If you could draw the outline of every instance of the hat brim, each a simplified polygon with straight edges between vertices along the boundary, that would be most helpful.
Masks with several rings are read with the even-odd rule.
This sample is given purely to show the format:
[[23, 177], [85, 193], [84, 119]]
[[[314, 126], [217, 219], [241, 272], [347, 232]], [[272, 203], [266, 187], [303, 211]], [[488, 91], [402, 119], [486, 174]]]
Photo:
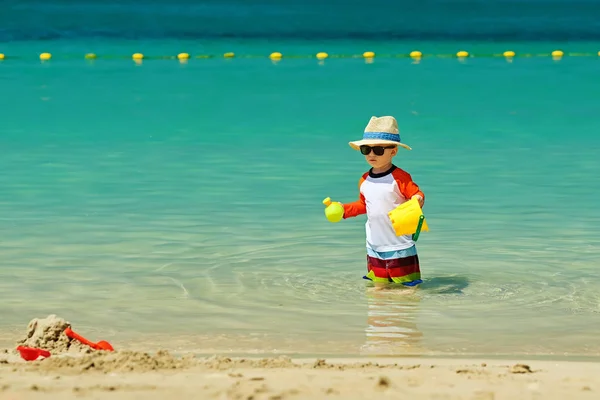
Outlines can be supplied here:
[[371, 145], [369, 146], [378, 145], [396, 145], [404, 148], [408, 150], [412, 150], [412, 148], [406, 144], [394, 141], [389, 140], [375, 139], [364, 139], [364, 140], [349, 142], [350, 147], [351, 147], [355, 150], [359, 150], [361, 145]]

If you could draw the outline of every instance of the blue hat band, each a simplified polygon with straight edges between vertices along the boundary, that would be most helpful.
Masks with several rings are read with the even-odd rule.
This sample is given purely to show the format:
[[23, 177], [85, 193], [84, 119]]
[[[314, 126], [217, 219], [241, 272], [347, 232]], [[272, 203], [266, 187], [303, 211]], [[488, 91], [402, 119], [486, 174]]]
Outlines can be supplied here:
[[363, 136], [363, 140], [366, 139], [374, 139], [387, 140], [396, 142], [400, 143], [400, 136], [397, 134], [392, 134], [385, 132], [364, 132]]

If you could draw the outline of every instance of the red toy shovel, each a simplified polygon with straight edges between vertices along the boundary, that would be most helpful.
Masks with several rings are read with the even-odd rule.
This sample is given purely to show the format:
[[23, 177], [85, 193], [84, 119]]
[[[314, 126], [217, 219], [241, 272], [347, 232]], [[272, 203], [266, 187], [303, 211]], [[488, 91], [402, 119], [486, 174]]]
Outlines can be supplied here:
[[98, 343], [94, 343], [83, 337], [74, 332], [70, 327], [67, 327], [64, 332], [69, 338], [77, 340], [83, 344], [87, 345], [96, 350], [114, 351], [114, 350], [111, 344], [105, 341], [99, 341]]
[[51, 356], [51, 352], [41, 349], [37, 348], [33, 348], [22, 346], [18, 346], [17, 349], [24, 360], [29, 361], [33, 361], [37, 359], [41, 356], [47, 358]]

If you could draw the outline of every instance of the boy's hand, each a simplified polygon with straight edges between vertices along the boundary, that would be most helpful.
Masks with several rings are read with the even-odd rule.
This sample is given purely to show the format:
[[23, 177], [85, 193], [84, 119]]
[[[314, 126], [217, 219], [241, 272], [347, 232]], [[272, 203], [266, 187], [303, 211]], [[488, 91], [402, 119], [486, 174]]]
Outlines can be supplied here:
[[416, 198], [421, 208], [423, 207], [424, 200], [423, 199], [420, 195], [417, 194], [413, 196], [412, 195], [411, 200]]

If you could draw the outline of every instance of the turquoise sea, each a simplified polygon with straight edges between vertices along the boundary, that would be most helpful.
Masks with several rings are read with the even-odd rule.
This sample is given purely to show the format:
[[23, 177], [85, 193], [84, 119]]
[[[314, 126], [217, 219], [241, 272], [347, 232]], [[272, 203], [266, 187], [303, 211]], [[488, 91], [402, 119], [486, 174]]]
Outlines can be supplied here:
[[[0, 294], [0, 346], [12, 346], [32, 318], [56, 314], [70, 321], [76, 331], [95, 340], [108, 340], [117, 348], [192, 350], [201, 353], [316, 355], [482, 355], [600, 357], [600, 281], [598, 271], [600, 252], [598, 97], [600, 90], [598, 44], [590, 40], [557, 41], [330, 38], [225, 37], [200, 39], [167, 37], [125, 38], [102, 36], [24, 37], [12, 30], [0, 47], [7, 58], [0, 63]], [[364, 216], [332, 225], [324, 218], [322, 201], [327, 195], [340, 202], [356, 200], [358, 179], [368, 168], [363, 157], [346, 143], [359, 138], [372, 115], [394, 115], [399, 121], [402, 139], [414, 148], [400, 153], [395, 163], [412, 174], [427, 196], [425, 211], [430, 229], [418, 241], [424, 284], [416, 295], [371, 292], [365, 279]], [[413, 51], [451, 55], [462, 49], [476, 55], [465, 60], [430, 56], [419, 61], [386, 55]], [[479, 57], [507, 50], [547, 55], [515, 58]], [[594, 56], [568, 56], [556, 61], [546, 54], [557, 49]], [[183, 51], [193, 55], [187, 63], [151, 57], [174, 56]], [[360, 55], [319, 61], [312, 56], [321, 50], [333, 55]], [[137, 65], [130, 57], [138, 51], [150, 58]], [[266, 56], [273, 51], [283, 52], [283, 60], [274, 63]], [[370, 63], [359, 56], [373, 50], [378, 56]], [[52, 52], [52, 60], [40, 62], [41, 52]], [[94, 61], [82, 57], [91, 51], [100, 57]], [[236, 52], [234, 59], [221, 58], [224, 52]], [[204, 53], [218, 57], [194, 58]]]

